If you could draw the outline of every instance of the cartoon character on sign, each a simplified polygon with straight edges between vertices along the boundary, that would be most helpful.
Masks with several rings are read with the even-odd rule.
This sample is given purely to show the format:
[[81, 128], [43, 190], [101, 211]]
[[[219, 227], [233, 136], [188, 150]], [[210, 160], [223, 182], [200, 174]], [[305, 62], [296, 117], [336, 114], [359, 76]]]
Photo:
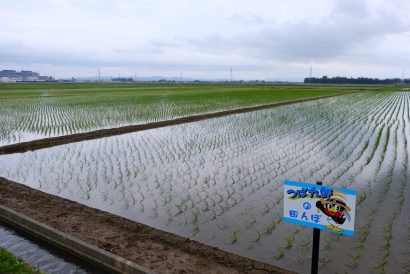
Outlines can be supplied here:
[[346, 218], [350, 223], [350, 217], [349, 213], [350, 209], [346, 204], [344, 200], [346, 199], [345, 195], [338, 191], [334, 191], [330, 197], [326, 199], [321, 198], [320, 200], [316, 202], [316, 207], [324, 213], [328, 217], [327, 219], [330, 225], [326, 226], [328, 229], [339, 232], [343, 232], [343, 229], [339, 227], [346, 222]]

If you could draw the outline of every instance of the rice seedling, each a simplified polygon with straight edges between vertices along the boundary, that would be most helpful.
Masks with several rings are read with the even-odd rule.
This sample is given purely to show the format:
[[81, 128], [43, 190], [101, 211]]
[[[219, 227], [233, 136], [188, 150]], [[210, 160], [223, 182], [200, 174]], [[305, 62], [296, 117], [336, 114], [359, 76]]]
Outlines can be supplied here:
[[[273, 261], [272, 254], [279, 260], [277, 264], [286, 267], [293, 255], [302, 266], [308, 262], [303, 257], [311, 243], [306, 240], [307, 230], [289, 230], [282, 222], [283, 196], [282, 183], [284, 179], [311, 181], [321, 180], [330, 185], [359, 189], [357, 216], [365, 220], [357, 230], [357, 236], [351, 243], [338, 247], [337, 243], [345, 238], [337, 236], [323, 242], [322, 249], [330, 254], [335, 250], [350, 254], [349, 259], [343, 262], [350, 263], [349, 271], [356, 271], [354, 267], [363, 254], [367, 239], [374, 226], [377, 203], [386, 204], [394, 188], [398, 190], [397, 206], [405, 203], [403, 182], [396, 188], [394, 178], [399, 166], [402, 170], [407, 165], [403, 155], [409, 149], [397, 145], [407, 143], [408, 115], [404, 105], [410, 102], [409, 93], [365, 93], [271, 109], [181, 125], [66, 145], [22, 154], [0, 156], [0, 175], [56, 195], [60, 195], [149, 225], [207, 242], [212, 233], [211, 244], [265, 261]], [[171, 108], [161, 106], [155, 119], [162, 119], [178, 108], [175, 103]], [[381, 248], [388, 247], [391, 231], [386, 222], [386, 237], [380, 238]], [[320, 261], [323, 271], [329, 271], [330, 257], [323, 256]], [[85, 120], [81, 126], [91, 126]], [[282, 246], [277, 247], [277, 241], [282, 241]]]

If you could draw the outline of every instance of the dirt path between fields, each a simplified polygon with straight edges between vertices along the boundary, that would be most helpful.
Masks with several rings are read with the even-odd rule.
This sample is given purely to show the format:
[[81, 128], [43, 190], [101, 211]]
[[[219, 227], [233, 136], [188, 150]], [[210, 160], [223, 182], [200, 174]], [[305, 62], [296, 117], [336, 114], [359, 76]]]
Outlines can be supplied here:
[[309, 98], [268, 104], [221, 111], [210, 113], [201, 114], [177, 118], [169, 120], [154, 122], [143, 124], [126, 126], [115, 128], [104, 129], [68, 135], [46, 138], [14, 144], [2, 146], [0, 148], [0, 155], [26, 152], [66, 144], [82, 141], [95, 139], [134, 132], [181, 124], [195, 122], [208, 119], [221, 117], [236, 114], [244, 113], [271, 108], [281, 106], [333, 97], [356, 93], [356, 92], [347, 93]]
[[63, 232], [150, 269], [160, 273], [294, 273], [283, 269], [226, 252], [216, 248], [173, 234], [166, 232], [105, 212], [85, 206], [81, 204], [36, 190], [15, 182], [0, 177], [0, 204]]

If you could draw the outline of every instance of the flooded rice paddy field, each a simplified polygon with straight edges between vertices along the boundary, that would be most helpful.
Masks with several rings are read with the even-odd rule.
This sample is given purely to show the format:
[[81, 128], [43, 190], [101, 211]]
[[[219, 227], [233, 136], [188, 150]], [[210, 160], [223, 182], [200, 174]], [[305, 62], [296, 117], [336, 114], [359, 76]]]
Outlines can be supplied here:
[[240, 106], [234, 102], [228, 105], [214, 100], [190, 101], [179, 101], [171, 102], [165, 98], [150, 102], [142, 101], [140, 97], [128, 94], [112, 96], [108, 95], [100, 96], [85, 96], [33, 98], [0, 99], [0, 146], [50, 137], [60, 136], [90, 131], [94, 130], [161, 121], [201, 113], [223, 110], [227, 107], [236, 109]]
[[47, 84], [8, 84], [0, 85], [0, 146], [50, 137], [60, 136], [102, 129], [162, 121], [175, 118], [239, 108], [320, 96], [327, 96], [352, 92], [365, 89], [376, 89], [369, 87], [362, 88], [343, 86], [339, 87], [303, 86], [224, 85], [200, 84], [193, 85], [185, 84], [181, 85], [131, 84], [96, 83], [66, 84]]
[[311, 182], [321, 181], [325, 184], [356, 189], [358, 193], [356, 215], [355, 236], [351, 237], [321, 232], [320, 267], [324, 273], [402, 273], [410, 270], [410, 186], [409, 182], [410, 92], [366, 92], [231, 116], [60, 146], [26, 153], [0, 156], [0, 176], [25, 184], [31, 187], [113, 213], [161, 229], [188, 237], [248, 257], [304, 273], [309, 272], [310, 264], [312, 229], [282, 222], [283, 200], [283, 179]]

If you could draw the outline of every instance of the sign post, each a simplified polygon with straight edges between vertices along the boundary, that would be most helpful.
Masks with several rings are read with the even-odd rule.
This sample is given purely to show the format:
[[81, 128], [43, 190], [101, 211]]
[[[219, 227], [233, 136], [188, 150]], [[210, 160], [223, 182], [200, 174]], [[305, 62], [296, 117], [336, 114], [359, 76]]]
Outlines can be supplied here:
[[313, 227], [312, 262], [311, 269], [311, 273], [318, 273], [319, 246], [320, 238], [320, 230], [326, 230], [335, 233], [354, 236], [354, 226], [356, 198], [357, 194], [355, 190], [329, 186], [323, 186], [321, 182], [314, 184], [284, 180], [284, 221], [305, 226]]
[[[320, 235], [320, 229], [316, 228], [313, 228], [313, 237], [312, 252], [311, 271], [312, 274], [317, 274], [318, 272], [318, 267], [319, 253]], [[319, 185], [322, 185], [322, 182], [318, 182], [315, 184]]]

